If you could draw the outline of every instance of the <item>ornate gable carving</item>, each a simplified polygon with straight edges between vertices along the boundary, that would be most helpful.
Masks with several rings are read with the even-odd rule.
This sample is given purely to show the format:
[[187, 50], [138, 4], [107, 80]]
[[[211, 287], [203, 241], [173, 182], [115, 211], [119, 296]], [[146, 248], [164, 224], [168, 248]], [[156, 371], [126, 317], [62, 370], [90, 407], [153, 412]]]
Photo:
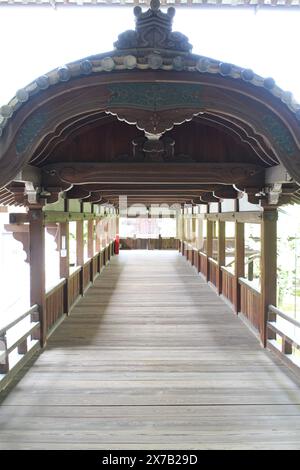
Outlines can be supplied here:
[[135, 31], [131, 30], [121, 33], [118, 37], [118, 41], [114, 43], [115, 48], [119, 50], [134, 49], [165, 49], [180, 52], [190, 52], [192, 48], [188, 41], [187, 37], [181, 33], [177, 32], [172, 32], [172, 21], [175, 14], [175, 7], [168, 7], [167, 13], [163, 13], [160, 9], [160, 0], [151, 0], [150, 9], [143, 13], [140, 6], [136, 6], [134, 9], [134, 14], [136, 18], [136, 27]]

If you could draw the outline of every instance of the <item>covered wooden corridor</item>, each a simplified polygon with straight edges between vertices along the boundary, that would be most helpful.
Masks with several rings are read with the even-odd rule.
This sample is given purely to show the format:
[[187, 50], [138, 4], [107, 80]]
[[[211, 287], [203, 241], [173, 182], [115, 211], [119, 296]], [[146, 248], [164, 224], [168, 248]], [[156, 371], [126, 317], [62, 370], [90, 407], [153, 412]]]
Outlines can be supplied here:
[[261, 348], [259, 341], [186, 260], [176, 251], [134, 251], [122, 251], [119, 256], [114, 257], [67, 318], [50, 338], [46, 350], [3, 400], [0, 409], [0, 449], [7, 449], [148, 449], [240, 449], [300, 449], [300, 395], [299, 380], [271, 353]]
[[[0, 209], [4, 235], [23, 248], [22, 266], [27, 262], [27, 303], [12, 315], [0, 312], [0, 449], [160, 449], [300, 448], [300, 384], [298, 376], [300, 363], [300, 320], [295, 308], [294, 316], [281, 301], [282, 283], [279, 287], [280, 243], [298, 240], [298, 233], [278, 236], [281, 224], [279, 211], [287, 205], [300, 203], [300, 105], [270, 77], [261, 77], [252, 70], [192, 53], [192, 46], [184, 34], [173, 30], [174, 6], [162, 12], [159, 0], [151, 0], [148, 11], [134, 5], [135, 29], [120, 33], [112, 51], [93, 55], [51, 70], [20, 90], [10, 102], [0, 108]], [[15, 267], [9, 284], [17, 291], [20, 281]], [[49, 283], [49, 257], [55, 267], [54, 283]], [[8, 281], [6, 265], [14, 265], [9, 257], [1, 270]], [[295, 266], [294, 297], [298, 288]]]

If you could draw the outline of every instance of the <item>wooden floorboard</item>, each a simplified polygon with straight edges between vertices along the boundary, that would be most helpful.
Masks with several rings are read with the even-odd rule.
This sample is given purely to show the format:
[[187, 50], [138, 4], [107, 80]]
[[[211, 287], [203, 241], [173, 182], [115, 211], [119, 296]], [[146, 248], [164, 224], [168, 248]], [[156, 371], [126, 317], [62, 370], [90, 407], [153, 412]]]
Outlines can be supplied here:
[[300, 382], [273, 354], [262, 349], [256, 338], [185, 260], [180, 254], [172, 251], [123, 251], [118, 257], [114, 257], [84, 297], [50, 339], [47, 349], [7, 395], [3, 399], [0, 409], [0, 449], [203, 449], [300, 449]]

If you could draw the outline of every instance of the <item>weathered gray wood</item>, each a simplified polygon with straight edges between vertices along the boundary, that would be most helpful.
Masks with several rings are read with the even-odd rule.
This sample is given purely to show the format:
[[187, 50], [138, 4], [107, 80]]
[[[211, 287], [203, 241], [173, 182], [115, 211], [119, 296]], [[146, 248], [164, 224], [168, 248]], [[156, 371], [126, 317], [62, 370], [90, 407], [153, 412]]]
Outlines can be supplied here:
[[117, 257], [113, 257], [86, 295], [74, 308], [71, 316], [67, 318], [51, 337], [46, 350], [19, 383], [4, 399], [0, 409], [0, 449], [179, 449], [300, 449], [300, 385], [298, 379], [271, 353], [263, 350], [255, 337], [232, 311], [209, 287], [181, 255], [174, 251], [135, 251], [124, 251]]

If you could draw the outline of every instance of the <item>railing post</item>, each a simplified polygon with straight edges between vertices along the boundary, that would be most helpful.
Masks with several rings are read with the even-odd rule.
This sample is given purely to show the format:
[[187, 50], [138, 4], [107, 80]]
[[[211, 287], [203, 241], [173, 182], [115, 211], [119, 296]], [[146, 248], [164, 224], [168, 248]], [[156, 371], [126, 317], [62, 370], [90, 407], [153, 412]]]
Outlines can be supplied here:
[[5, 374], [9, 372], [9, 357], [7, 351], [7, 345], [6, 332], [0, 336], [0, 354], [2, 357], [2, 359], [0, 361], [0, 374]]
[[264, 346], [266, 346], [267, 336], [267, 329], [266, 325], [268, 316], [268, 309], [269, 305], [277, 306], [277, 226], [277, 216], [278, 218], [277, 208], [264, 208], [261, 227], [261, 294], [262, 298], [261, 315], [261, 339]]
[[27, 343], [27, 337], [22, 343], [18, 345], [18, 354], [22, 355], [26, 354], [28, 350]]
[[31, 206], [28, 211], [29, 223], [29, 230], [30, 238], [29, 236], [30, 268], [30, 301], [31, 305], [37, 304], [39, 309], [40, 331], [40, 339], [41, 347], [45, 347], [47, 333], [46, 310], [45, 279], [45, 240], [44, 217], [42, 206], [34, 207], [36, 206]]
[[292, 354], [293, 352], [292, 344], [283, 337], [282, 340], [282, 353], [285, 354]]
[[217, 278], [217, 289], [219, 296], [222, 292], [222, 282], [223, 280], [221, 267], [225, 265], [225, 222], [220, 220], [218, 220], [218, 257]]
[[245, 233], [244, 223], [239, 222], [235, 222], [235, 268], [234, 291], [234, 306], [236, 313], [240, 312], [241, 306], [241, 287], [239, 283], [239, 278], [244, 277], [245, 267], [245, 252], [244, 231]]
[[[39, 322], [40, 318], [39, 312], [38, 309], [31, 313], [30, 317], [30, 321], [33, 322]], [[40, 326], [39, 328], [35, 330], [31, 336], [31, 339], [34, 340], [40, 340], [41, 331]]]

